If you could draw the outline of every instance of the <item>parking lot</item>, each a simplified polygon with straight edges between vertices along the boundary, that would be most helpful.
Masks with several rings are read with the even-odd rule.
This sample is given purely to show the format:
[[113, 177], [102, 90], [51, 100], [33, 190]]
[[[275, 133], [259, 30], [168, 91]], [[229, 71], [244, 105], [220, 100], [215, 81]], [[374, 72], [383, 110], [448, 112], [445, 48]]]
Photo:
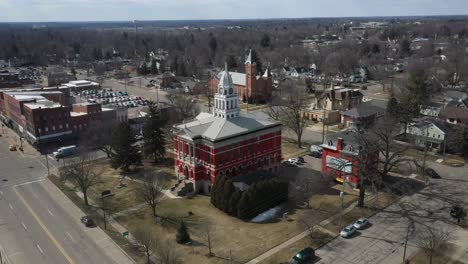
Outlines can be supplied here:
[[99, 103], [105, 106], [117, 106], [131, 108], [148, 105], [150, 101], [142, 97], [138, 96], [131, 96], [128, 92], [122, 91], [114, 91], [111, 89], [103, 89], [101, 90], [89, 90], [83, 91], [76, 93], [82, 100], [91, 103]]

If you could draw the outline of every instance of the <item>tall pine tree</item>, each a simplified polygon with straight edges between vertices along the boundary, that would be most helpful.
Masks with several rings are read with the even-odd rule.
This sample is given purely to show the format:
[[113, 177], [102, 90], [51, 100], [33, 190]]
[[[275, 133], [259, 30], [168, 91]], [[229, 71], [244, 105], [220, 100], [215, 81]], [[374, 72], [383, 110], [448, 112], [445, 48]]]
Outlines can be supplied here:
[[166, 144], [164, 128], [166, 124], [166, 120], [161, 114], [156, 103], [151, 103], [149, 106], [149, 117], [145, 124], [144, 129], [143, 137], [144, 141], [144, 153], [146, 157], [151, 157], [155, 163], [166, 154], [165, 144]]
[[124, 171], [128, 171], [131, 165], [136, 165], [141, 163], [141, 155], [138, 146], [133, 146], [133, 134], [130, 126], [127, 122], [123, 122], [118, 124], [116, 128], [112, 134], [111, 147], [112, 151], [110, 155], [111, 166], [115, 169], [121, 168]]

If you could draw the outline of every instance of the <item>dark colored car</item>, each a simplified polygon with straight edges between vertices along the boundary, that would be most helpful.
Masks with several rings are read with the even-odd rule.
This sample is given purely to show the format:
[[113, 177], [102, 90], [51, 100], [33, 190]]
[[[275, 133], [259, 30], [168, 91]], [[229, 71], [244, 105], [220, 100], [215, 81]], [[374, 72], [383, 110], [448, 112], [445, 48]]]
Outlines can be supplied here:
[[462, 207], [458, 206], [453, 206], [450, 212], [450, 215], [454, 218], [459, 218], [463, 215], [464, 211]]
[[314, 151], [310, 153], [311, 156], [317, 158], [321, 158], [322, 157], [322, 153], [317, 151]]
[[426, 175], [430, 176], [432, 178], [440, 179], [441, 177], [434, 169], [430, 168], [426, 168], [425, 171]]
[[303, 157], [299, 157], [297, 158], [299, 162], [304, 163], [305, 163], [305, 161]]
[[81, 222], [87, 227], [94, 227], [95, 225], [94, 221], [88, 216], [84, 216], [81, 218]]
[[300, 251], [294, 256], [290, 262], [290, 263], [297, 264], [307, 263], [308, 261], [313, 259], [315, 257], [315, 253], [313, 248], [307, 247]]

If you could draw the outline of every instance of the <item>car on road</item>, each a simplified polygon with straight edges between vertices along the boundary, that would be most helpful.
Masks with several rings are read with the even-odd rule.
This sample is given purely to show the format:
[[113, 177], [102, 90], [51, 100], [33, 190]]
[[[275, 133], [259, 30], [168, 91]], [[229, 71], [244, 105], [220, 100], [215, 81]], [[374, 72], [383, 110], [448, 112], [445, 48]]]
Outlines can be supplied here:
[[294, 264], [310, 263], [309, 262], [309, 261], [315, 258], [315, 252], [313, 248], [307, 247], [298, 252], [291, 260], [289, 263]]
[[87, 227], [94, 227], [95, 225], [95, 224], [92, 218], [88, 216], [84, 216], [81, 218], [81, 222]]
[[311, 156], [315, 158], [321, 158], [322, 157], [322, 153], [317, 151], [314, 151], [310, 153], [310, 157]]
[[426, 168], [425, 170], [425, 174], [431, 177], [431, 178], [440, 179], [441, 177], [434, 169], [430, 168]]
[[359, 230], [363, 229], [368, 226], [369, 222], [368, 219], [364, 218], [360, 218], [352, 225], [358, 230]]
[[295, 167], [298, 165], [295, 163], [291, 162], [287, 160], [282, 163], [288, 166]]
[[459, 218], [464, 215], [464, 210], [461, 206], [455, 205], [457, 206], [453, 206], [450, 211], [450, 215], [454, 218]]
[[341, 230], [340, 235], [340, 236], [344, 238], [348, 238], [353, 235], [356, 231], [356, 227], [355, 229], [354, 225], [349, 225], [347, 226]]
[[291, 158], [287, 160], [289, 161], [289, 162], [294, 164], [297, 165], [302, 164], [302, 162], [298, 159], [300, 158]]
[[305, 163], [305, 161], [303, 157], [299, 157], [297, 158], [299, 162], [304, 163]]

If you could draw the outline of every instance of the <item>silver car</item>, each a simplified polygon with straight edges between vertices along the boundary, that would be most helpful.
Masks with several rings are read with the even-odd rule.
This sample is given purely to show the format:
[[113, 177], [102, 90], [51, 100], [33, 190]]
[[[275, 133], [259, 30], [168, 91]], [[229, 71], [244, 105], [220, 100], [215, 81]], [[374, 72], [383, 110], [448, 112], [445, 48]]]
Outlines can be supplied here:
[[363, 229], [369, 224], [368, 219], [364, 218], [360, 218], [352, 225], [357, 229], [359, 230]]
[[349, 225], [347, 226], [343, 229], [341, 230], [340, 235], [341, 237], [346, 238], [350, 237], [351, 236], [356, 232], [356, 227], [355, 229], [354, 225]]

